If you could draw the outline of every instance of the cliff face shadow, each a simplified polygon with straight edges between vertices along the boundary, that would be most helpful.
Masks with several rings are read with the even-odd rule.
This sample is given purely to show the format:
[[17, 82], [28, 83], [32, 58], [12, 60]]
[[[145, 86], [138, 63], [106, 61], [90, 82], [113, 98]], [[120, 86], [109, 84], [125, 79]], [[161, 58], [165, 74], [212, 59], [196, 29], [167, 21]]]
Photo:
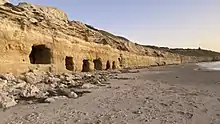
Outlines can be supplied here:
[[32, 64], [51, 64], [51, 59], [52, 57], [51, 50], [44, 45], [34, 45], [33, 47], [32, 45], [32, 50], [29, 56], [30, 62]]
[[101, 59], [96, 59], [92, 62], [94, 62], [94, 69], [97, 70], [102, 70], [102, 64]]
[[73, 57], [66, 56], [65, 61], [65, 65], [67, 70], [74, 71], [74, 66]]

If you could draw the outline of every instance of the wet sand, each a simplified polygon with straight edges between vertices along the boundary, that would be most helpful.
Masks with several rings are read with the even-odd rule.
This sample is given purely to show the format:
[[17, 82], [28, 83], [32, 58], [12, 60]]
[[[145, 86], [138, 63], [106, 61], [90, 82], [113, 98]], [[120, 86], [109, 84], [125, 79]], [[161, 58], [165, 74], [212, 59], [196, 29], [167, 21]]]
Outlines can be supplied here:
[[59, 100], [53, 103], [45, 104], [19, 105], [6, 110], [7, 111], [0, 111], [0, 124], [75, 124], [73, 123], [80, 124], [220, 124], [220, 71], [211, 71], [200, 69], [198, 66], [192, 64], [180, 65], [161, 67], [154, 67], [146, 69], [138, 69], [139, 73], [124, 73], [117, 75], [122, 78], [111, 80], [107, 82], [111, 84], [97, 89], [91, 89], [93, 92], [77, 99], [71, 99]]

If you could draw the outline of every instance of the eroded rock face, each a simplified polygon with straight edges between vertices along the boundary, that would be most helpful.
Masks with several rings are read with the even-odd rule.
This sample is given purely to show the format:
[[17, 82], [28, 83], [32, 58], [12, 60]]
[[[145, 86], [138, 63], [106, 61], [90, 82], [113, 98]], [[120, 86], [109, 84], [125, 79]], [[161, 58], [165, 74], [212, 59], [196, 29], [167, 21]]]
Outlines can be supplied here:
[[0, 0], [0, 5], [2, 5], [6, 3], [7, 2], [9, 1], [7, 0]]
[[[26, 3], [21, 3], [16, 6], [10, 3], [6, 3], [0, 6], [0, 47], [1, 51], [0, 56], [0, 72], [6, 73], [10, 72], [18, 74], [26, 72], [32, 69], [37, 69], [45, 71], [56, 72], [83, 71], [87, 71], [111, 69], [115, 69], [127, 67], [140, 67], [153, 65], [174, 64], [178, 64], [188, 62], [208, 61], [213, 60], [213, 57], [205, 57], [201, 58], [188, 56], [181, 56], [178, 54], [173, 53], [167, 50], [152, 48], [136, 44], [123, 37], [117, 36], [105, 31], [97, 29], [89, 25], [76, 21], [70, 21], [65, 13], [59, 9]], [[34, 83], [39, 82], [38, 79], [33, 79], [30, 74], [26, 79]], [[100, 60], [99, 65], [95, 64], [95, 60]], [[83, 65], [86, 60], [85, 66]], [[2, 4], [5, 1], [1, 1]]]
[[23, 12], [25, 12], [27, 15], [29, 19], [29, 21], [33, 23], [34, 24], [39, 22], [39, 23], [44, 20], [49, 22], [52, 23], [58, 24], [58, 22], [62, 24], [67, 23], [68, 23], [68, 18], [66, 14], [62, 11], [56, 8], [52, 7], [46, 7], [38, 5], [36, 5], [25, 3], [19, 3], [17, 7], [20, 8], [22, 8]]

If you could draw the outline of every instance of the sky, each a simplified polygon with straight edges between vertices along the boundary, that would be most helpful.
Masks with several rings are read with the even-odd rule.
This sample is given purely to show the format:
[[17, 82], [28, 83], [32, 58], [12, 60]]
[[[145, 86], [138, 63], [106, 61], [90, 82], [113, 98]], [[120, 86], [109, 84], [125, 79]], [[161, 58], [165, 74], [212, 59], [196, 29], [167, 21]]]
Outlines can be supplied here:
[[13, 3], [16, 4], [23, 1], [38, 4], [56, 7], [64, 11], [68, 14], [69, 20], [77, 20], [91, 25], [99, 29], [102, 29], [127, 38], [134, 42], [141, 44], [150, 45], [154, 45], [167, 47], [196, 48], [200, 47], [206, 49], [214, 50], [220, 52], [220, 0], [9, 0]]

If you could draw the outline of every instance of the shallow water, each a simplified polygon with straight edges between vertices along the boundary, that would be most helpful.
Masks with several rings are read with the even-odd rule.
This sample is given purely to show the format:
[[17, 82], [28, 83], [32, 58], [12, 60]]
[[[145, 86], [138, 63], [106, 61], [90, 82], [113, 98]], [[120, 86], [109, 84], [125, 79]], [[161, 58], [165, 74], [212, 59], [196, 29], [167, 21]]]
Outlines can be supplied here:
[[216, 62], [208, 62], [200, 63], [196, 64], [203, 68], [210, 70], [220, 70], [220, 61]]

